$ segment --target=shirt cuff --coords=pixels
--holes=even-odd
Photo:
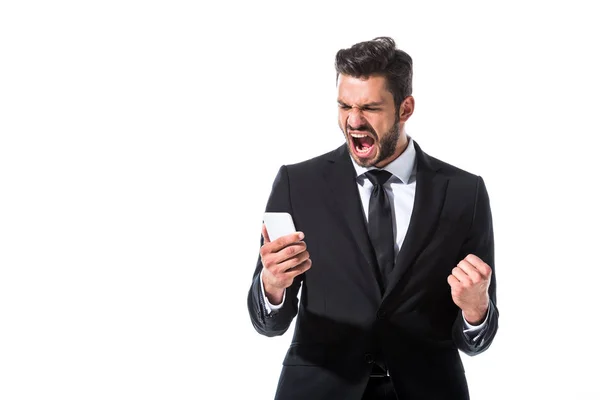
[[[285,289],[284,291],[283,298],[281,303],[277,305],[275,305],[271,304],[265,294],[264,285],[262,278],[262,272],[261,270],[260,277],[260,284],[262,295],[264,299],[264,303],[267,313],[267,314],[271,314],[271,312],[279,310],[283,305],[285,301],[286,291]]]
[[[489,306],[485,318],[481,324],[477,325],[472,325],[467,322],[463,311],[462,315],[463,319],[463,332],[466,336],[472,340],[477,340],[479,336],[483,330],[486,326],[490,310]]]

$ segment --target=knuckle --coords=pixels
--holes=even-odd
[[[265,257],[268,253],[268,247],[266,245],[262,245],[264,246],[261,246],[260,251],[260,255],[261,257]]]
[[[271,257],[267,257],[263,260],[263,264],[266,269],[273,273],[274,272],[273,270],[276,264],[272,258]]]

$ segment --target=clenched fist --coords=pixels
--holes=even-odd
[[[473,254],[469,254],[452,270],[452,274],[448,276],[448,282],[451,288],[451,293],[454,303],[463,311],[466,321],[472,325],[478,325],[483,322],[487,313],[489,302],[488,290],[492,273],[492,269],[489,265]]]
[[[283,300],[283,295],[286,288],[292,285],[294,278],[308,270],[311,266],[311,262],[307,248],[306,243],[302,241],[304,234],[299,232],[283,236],[272,242],[270,240],[264,224],[263,223],[262,232],[264,243],[260,250],[260,254],[263,267],[262,276],[265,293],[269,301],[273,304],[280,304]]]

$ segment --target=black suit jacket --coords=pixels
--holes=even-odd
[[[425,154],[415,141],[417,168],[415,201],[406,237],[398,255],[388,288],[382,292],[378,283],[377,261],[368,237],[366,221],[357,188],[355,171],[345,144],[331,152],[301,163],[281,167],[274,182],[265,211],[290,212],[298,230],[303,232],[312,263],[312,268],[297,278],[287,290],[284,306],[267,316],[261,291],[260,275],[262,264],[259,256],[248,298],[248,308],[253,325],[259,333],[269,336],[283,335],[297,315],[293,339],[284,360],[276,395],[276,399],[360,399],[367,383],[374,359],[383,357],[389,369],[396,391],[401,399],[469,399],[468,389],[458,349],[469,355],[481,353],[490,346],[498,328],[492,220],[488,196],[483,179]],[[489,293],[491,302],[486,327],[476,340],[471,342],[464,337],[461,311],[452,300],[447,278],[453,268],[469,253],[477,255],[493,268]]]

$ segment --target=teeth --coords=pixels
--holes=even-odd
[[[352,137],[357,138],[363,138],[368,136],[365,134],[351,134]]]

